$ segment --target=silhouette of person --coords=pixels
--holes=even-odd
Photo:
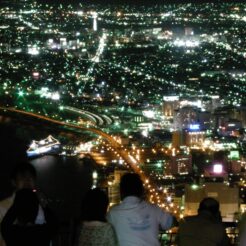
[[[35,169],[31,164],[27,162],[23,162],[16,165],[11,174],[11,181],[14,187],[16,192],[24,188],[35,189],[35,183],[37,175]],[[0,223],[8,210],[12,205],[14,201],[16,193],[13,193],[11,196],[1,201],[0,202]],[[35,223],[40,224],[44,223],[45,221],[43,210],[39,204],[39,208]],[[4,246],[5,245],[0,233],[0,246]]]
[[[137,245],[146,246],[152,245],[151,246],[159,245],[158,235],[159,233],[159,229],[165,230],[169,229],[172,225],[174,220],[172,215],[164,211],[156,205],[148,202],[143,199],[144,191],[143,183],[139,175],[134,173],[127,173],[122,176],[120,183],[120,190],[122,201],[120,204],[113,207],[109,210],[107,217],[109,222],[114,226],[118,239],[120,246],[133,246]]]
[[[107,223],[106,218],[106,214],[109,202],[108,198],[105,192],[98,188],[94,188],[96,189],[89,190],[85,197],[83,202],[82,215],[82,224],[79,228],[78,237],[78,245],[89,246],[98,246],[96,245],[105,246],[113,246],[117,245],[117,240],[115,232],[111,224]]]
[[[17,191],[14,200],[13,205],[9,209],[3,219],[1,225],[1,230],[2,234],[7,246],[14,246],[18,245],[33,246],[33,245],[40,246],[49,246],[51,239],[55,232],[57,227],[56,219],[55,218],[50,211],[46,208],[43,209],[45,216],[45,223],[41,224],[35,224],[35,221],[38,214],[39,208],[39,201],[36,192],[29,188],[24,188]]]
[[[229,239],[227,236],[224,226],[223,226],[219,208],[219,202],[213,198],[208,197],[203,199],[200,203],[198,211],[198,215],[185,217],[183,221],[179,225],[178,233],[177,238],[177,242],[179,246],[188,246],[192,245],[207,246],[224,246],[229,245]]]
[[[21,139],[18,138],[16,133],[17,129],[12,126],[2,123],[0,123],[0,137],[1,135],[0,142],[1,147],[0,150],[0,164],[1,162],[0,169],[0,200],[2,200],[11,195],[13,191],[13,188],[11,184],[9,176],[16,164],[27,161],[26,147],[25,142]]]

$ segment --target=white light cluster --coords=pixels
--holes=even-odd
[[[50,92],[48,88],[46,87],[42,87],[41,89],[36,91],[36,94],[40,95],[42,97],[51,99],[56,101],[59,100],[60,100],[60,94],[57,92]]]
[[[180,47],[195,47],[199,46],[200,42],[197,40],[183,40],[177,39],[175,40],[174,41],[174,45]]]

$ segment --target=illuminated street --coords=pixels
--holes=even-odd
[[[195,209],[189,199],[209,183],[219,183],[228,189],[236,187],[238,196],[231,203],[231,207],[238,208],[227,213],[223,210],[223,220],[234,221],[232,214],[240,214],[245,211],[246,191],[245,177],[246,169],[246,44],[245,36],[246,3],[215,3],[151,4],[145,5],[131,4],[73,3],[65,4],[37,2],[26,0],[21,2],[5,0],[0,9],[0,103],[1,117],[19,117],[36,124],[44,122],[50,126],[47,136],[24,132],[29,142],[30,153],[43,154],[58,143],[63,157],[76,157],[83,163],[84,158],[91,158],[101,171],[102,183],[105,189],[118,189],[117,177],[130,170],[140,174],[148,191],[147,196],[150,201],[173,212],[179,218],[194,213]],[[96,180],[101,178],[94,178],[93,188],[97,185]],[[7,123],[1,118],[3,125]]]

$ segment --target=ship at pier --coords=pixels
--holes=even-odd
[[[48,137],[39,141],[33,140],[30,145],[27,151],[27,156],[30,157],[37,157],[41,155],[52,154],[59,154],[61,150],[61,143],[56,139],[53,136],[49,135]]]

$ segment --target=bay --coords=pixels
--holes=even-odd
[[[36,168],[37,172],[37,189],[44,197],[47,201],[50,207],[51,207],[61,220],[69,220],[73,218],[78,218],[80,213],[81,206],[81,202],[86,192],[91,188],[92,184],[92,174],[94,170],[93,162],[88,161],[84,162],[80,160],[75,157],[71,157],[57,156],[47,155],[32,160],[30,161],[32,165]]]

